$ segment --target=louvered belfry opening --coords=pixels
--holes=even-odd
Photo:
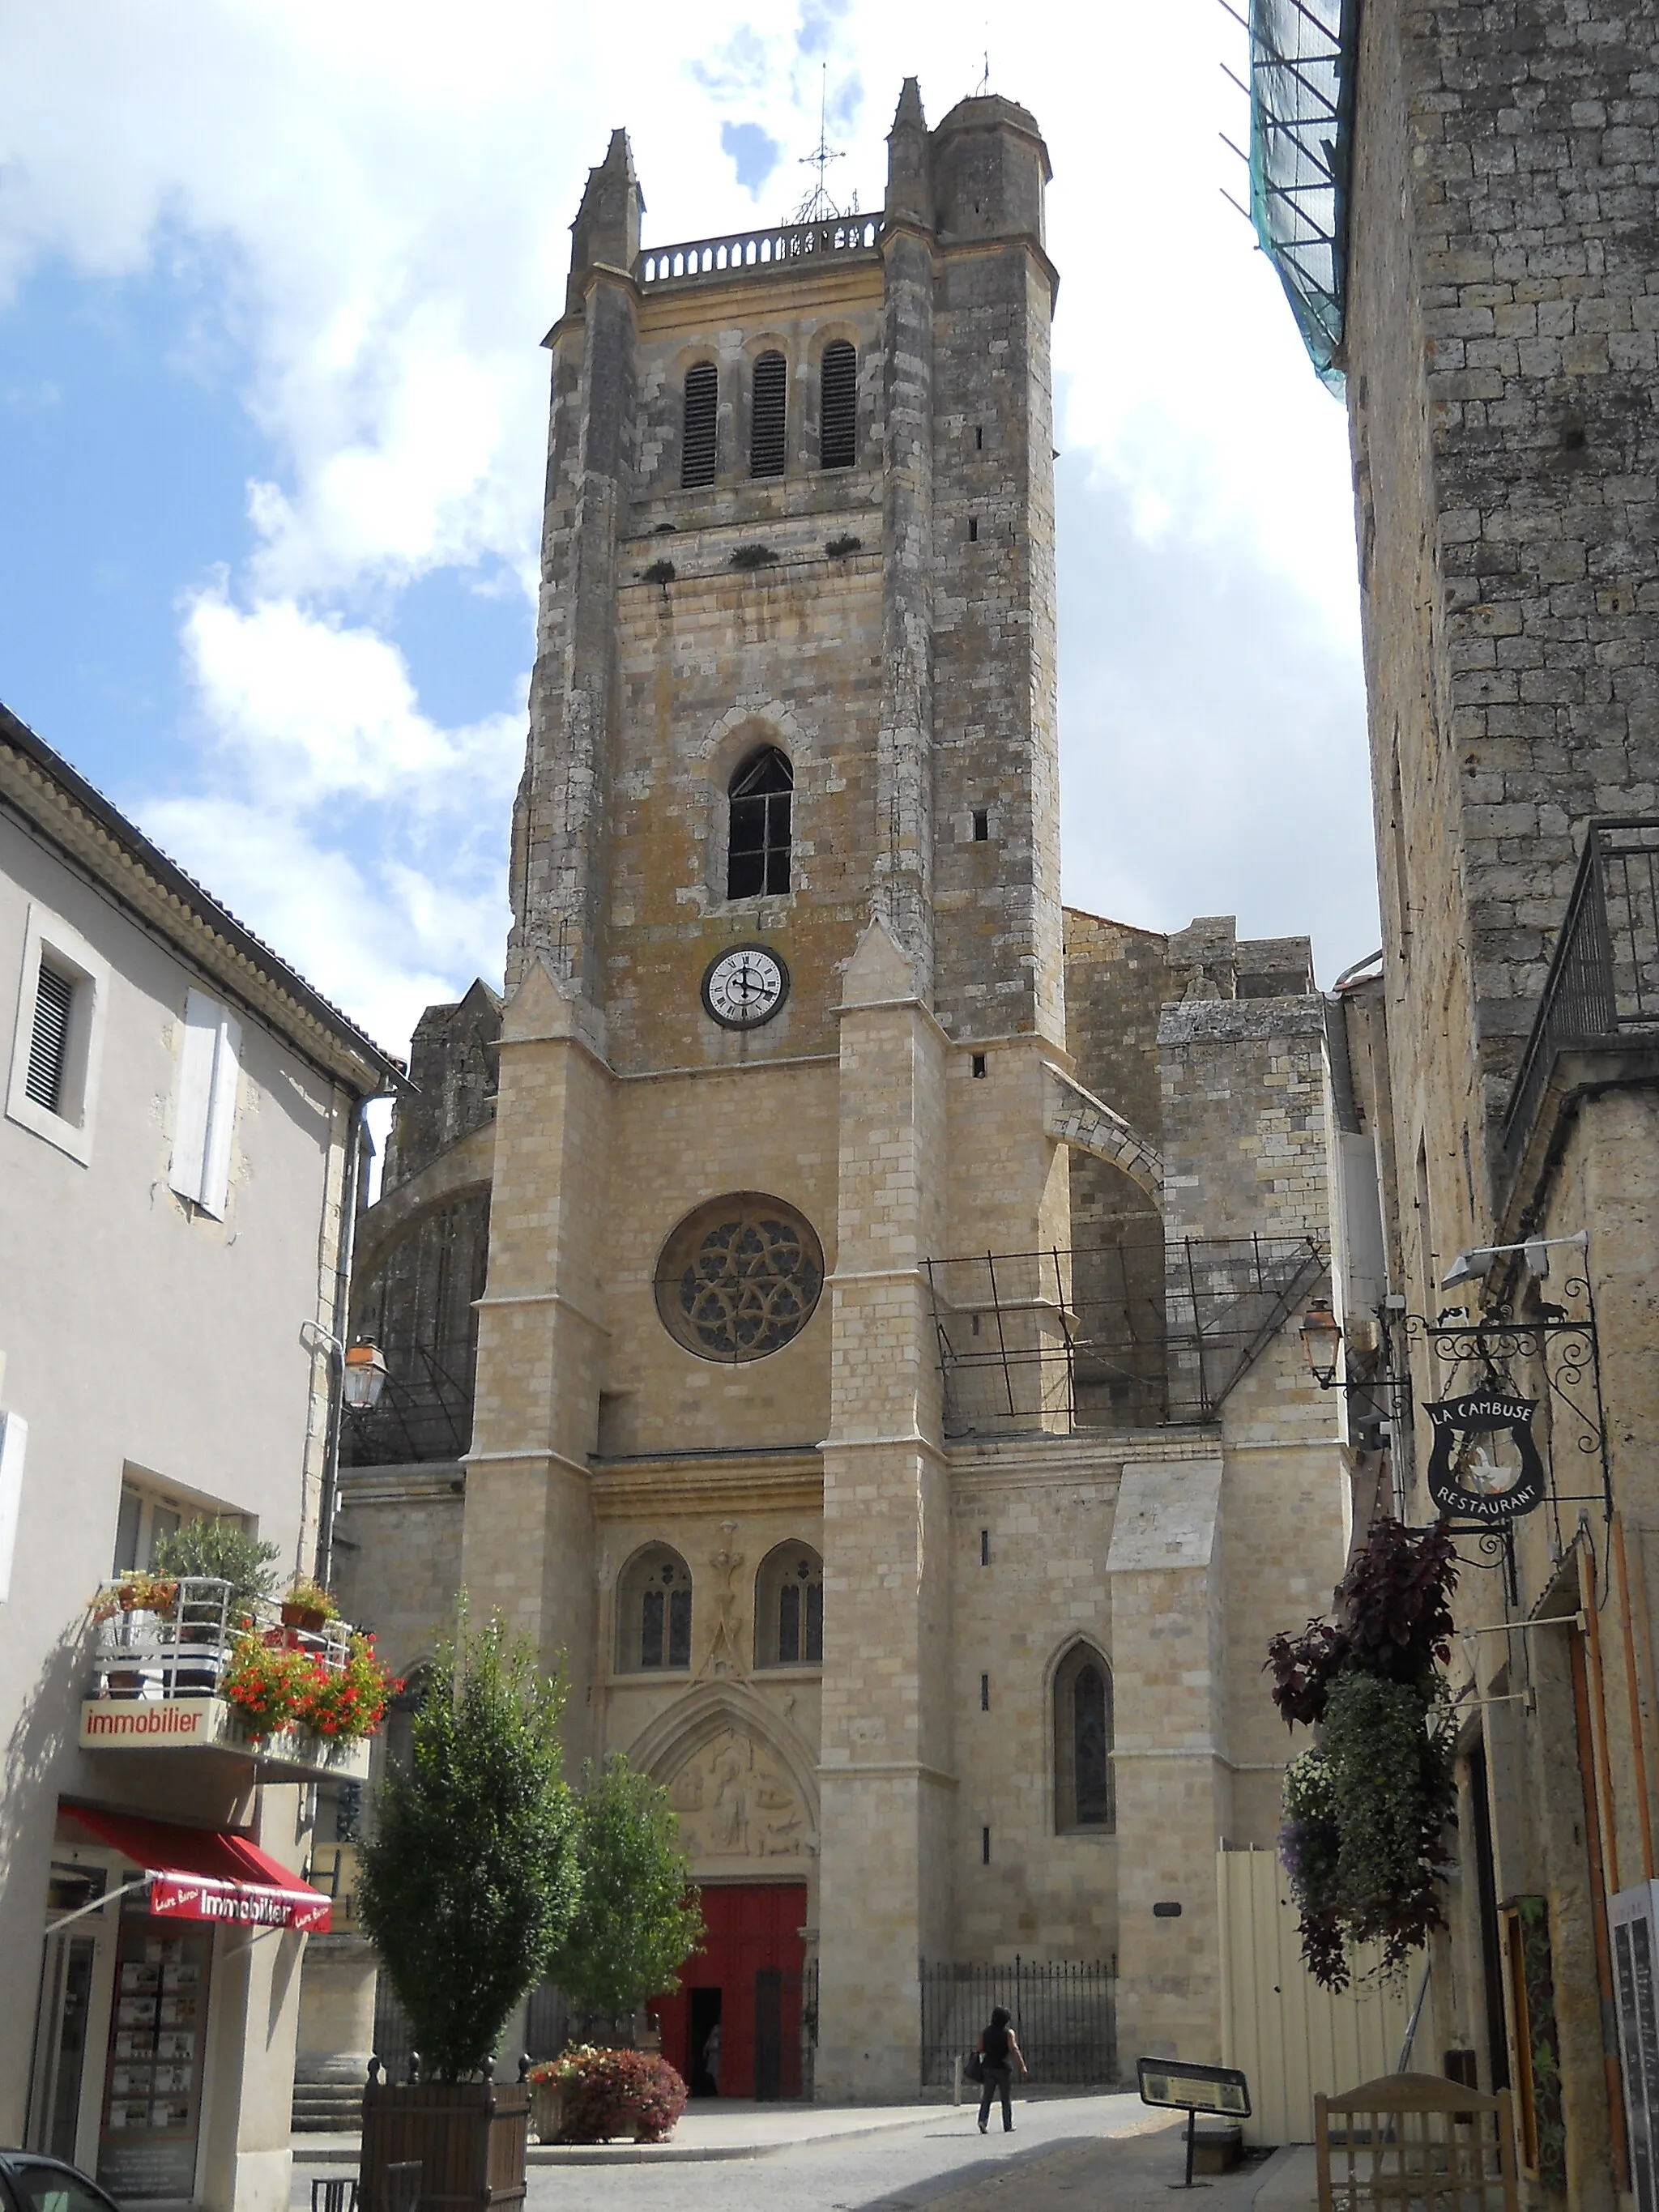
[[[757,356],[753,368],[750,434],[750,474],[752,477],[776,477],[786,472],[787,365],[782,353],[770,350]]]
[[[70,980],[42,963],[40,968],[25,1086],[27,1097],[50,1112],[61,1113],[66,1070],[74,986]]]
[[[743,762],[729,786],[730,804],[727,897],[733,898],[787,893],[790,888],[793,770],[787,757],[777,747],[769,746]]]
[[[848,341],[836,340],[825,346],[821,362],[821,465],[826,469],[851,467],[856,463],[857,402],[857,360],[855,349]]]
[[[681,483],[684,489],[713,485],[716,475],[718,388],[716,369],[712,363],[700,362],[687,369],[684,384],[684,421]]]

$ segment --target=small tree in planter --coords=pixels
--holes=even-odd
[[[410,1763],[389,1768],[378,1794],[374,1836],[362,1849],[359,1910],[410,2026],[428,2079],[397,2087],[371,2082],[365,2097],[361,2193],[370,2204],[380,2203],[385,2165],[418,2156],[427,2168],[424,2192],[487,2207],[493,2195],[522,2193],[529,2096],[520,2084],[499,2090],[488,2078],[497,2042],[516,2004],[541,1976],[575,1907],[579,1887],[569,1795],[562,1779],[559,1724],[564,1700],[563,1683],[539,1674],[527,1645],[512,1643],[497,1618],[476,1635],[462,1630],[430,1668],[414,1723]]]
[[[586,1764],[575,1812],[575,1842],[581,1877],[580,1898],[553,1953],[549,1970],[586,2029],[600,2014],[619,2023],[635,2014],[646,1998],[672,1990],[679,1966],[703,1938],[703,1923],[665,1791],[631,1768],[624,1755],[614,1754],[598,1770]]]
[[[260,1540],[232,1520],[212,1520],[198,1516],[156,1541],[151,1563],[155,1572],[175,1577],[206,1577],[229,1583],[233,1601],[270,1596],[275,1584],[274,1565],[280,1556],[278,1546]]]

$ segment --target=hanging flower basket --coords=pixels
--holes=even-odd
[[[266,1637],[246,1633],[238,1638],[219,1689],[257,1741],[293,1726],[330,1741],[355,1741],[371,1735],[380,1725],[390,1699],[400,1686],[375,1656],[372,1635],[353,1634],[344,1666],[331,1666],[324,1656],[299,1646],[291,1632],[276,1631]]]

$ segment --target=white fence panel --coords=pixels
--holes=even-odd
[[[1269,2144],[1313,2142],[1315,2094],[1334,2094],[1395,2070],[1415,1992],[1416,1973],[1381,1977],[1376,1952],[1358,1954],[1350,1989],[1340,1995],[1324,1990],[1305,1968],[1287,1882],[1274,1851],[1250,1849],[1218,1853],[1218,1881],[1222,1950],[1224,2063],[1243,2069],[1249,2084],[1254,2117],[1243,2125],[1246,2142]]]

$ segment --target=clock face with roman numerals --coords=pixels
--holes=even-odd
[[[705,1007],[714,1021],[729,1029],[747,1030],[764,1023],[778,1012],[788,994],[788,970],[780,956],[764,945],[750,945],[734,948],[711,961],[702,978],[702,994]]]

